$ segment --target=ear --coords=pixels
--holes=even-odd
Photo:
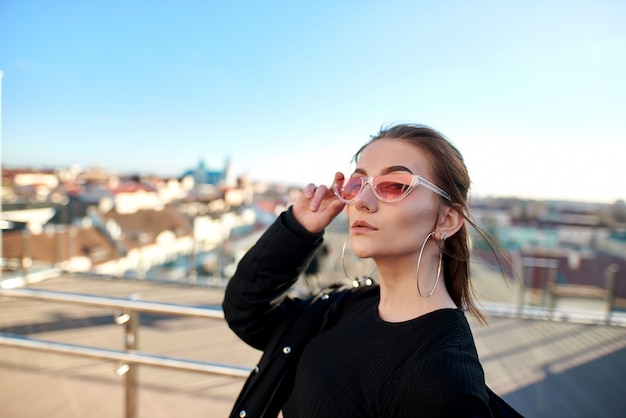
[[[445,205],[441,210],[438,219],[436,231],[439,234],[445,234],[445,237],[450,237],[456,233],[463,225],[465,220],[463,213],[463,208],[459,205],[449,206]]]

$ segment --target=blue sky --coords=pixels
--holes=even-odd
[[[58,1],[0,0],[0,70],[4,71],[2,82],[2,163],[5,167],[97,165],[124,173],[178,174],[202,161],[217,169],[230,157],[236,170],[253,178],[303,184],[308,182],[329,183],[335,171],[348,171],[351,155],[382,125],[397,122],[417,122],[429,125],[448,135],[465,156],[476,194],[611,202],[626,196],[626,1],[578,1],[278,1]]]

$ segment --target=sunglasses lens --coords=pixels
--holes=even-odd
[[[408,173],[382,175],[373,177],[373,186],[375,195],[381,200],[389,202],[400,200],[403,198],[412,190],[413,176]],[[342,200],[346,202],[352,201],[360,192],[367,177],[362,177],[358,176],[342,180],[335,183],[333,187],[337,196]]]
[[[337,189],[341,198],[347,201],[353,200],[359,192],[361,188],[362,184],[362,177],[353,177],[346,180],[341,184],[337,184]]]
[[[387,201],[394,201],[403,198],[411,189],[412,175],[408,174],[391,174],[387,175],[382,175],[374,178],[374,187],[378,195],[383,199]]]

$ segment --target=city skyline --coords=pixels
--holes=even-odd
[[[384,124],[407,121],[427,124],[447,135],[465,156],[476,195],[608,202],[626,199],[626,182],[623,169],[626,152],[626,84],[622,75],[626,72],[626,6],[619,1],[583,2],[527,2],[520,6],[493,1],[471,2],[351,2],[298,5],[287,2],[220,4],[203,3],[93,2],[87,3],[26,1],[0,3],[0,38],[10,40],[0,44],[0,70],[4,71],[2,82],[2,165],[9,167],[97,166],[129,174],[140,173],[175,176],[203,161],[210,167],[219,167],[230,158],[237,173],[256,179],[294,184],[329,183],[335,171],[349,172],[351,155]]]

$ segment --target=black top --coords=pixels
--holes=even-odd
[[[292,393],[284,408],[284,418],[297,417],[457,417],[490,416],[483,372],[477,354],[470,329],[462,310],[442,309],[405,322],[389,323],[382,321],[376,312],[379,296],[378,287],[362,294],[349,304],[336,325],[314,337],[304,349],[298,365]]]

